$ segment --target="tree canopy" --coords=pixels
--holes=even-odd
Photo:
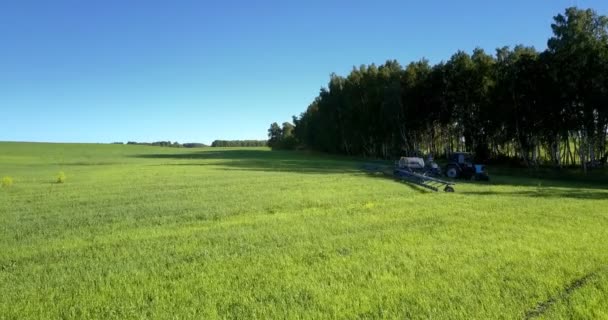
[[[276,123],[272,123],[268,131],[268,135],[269,139],[267,143],[268,146],[274,149],[292,149],[296,147],[297,143],[295,136],[295,126],[288,122],[284,122],[281,127]]]
[[[608,17],[599,15],[594,10],[568,9],[554,17],[553,33],[544,52],[522,45],[500,48],[492,55],[477,47],[471,54],[460,50],[448,60],[434,65],[423,59],[403,66],[393,59],[381,65],[364,65],[354,69],[345,77],[332,74],[328,84],[302,114],[293,118],[293,126],[288,129],[294,140],[293,144],[320,151],[370,157],[392,158],[398,155],[428,153],[438,156],[455,151],[472,151],[483,160],[511,158],[529,165],[536,165],[544,162],[558,166],[578,164],[584,166],[606,156],[608,121]],[[282,139],[284,129],[274,122],[269,130],[269,145]]]

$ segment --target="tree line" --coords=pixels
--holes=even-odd
[[[216,140],[212,142],[211,146],[214,147],[260,147],[267,146],[267,141],[265,140]]]
[[[135,145],[158,146],[162,147],[187,148],[195,148],[206,147],[208,146],[202,143],[185,143],[181,144],[177,141],[173,142],[169,141],[158,141],[149,143],[147,142],[141,142],[129,141],[125,144],[129,145]],[[114,142],[111,144],[124,144],[123,142]]]
[[[268,145],[267,140],[214,140],[211,145],[211,147],[263,147]],[[181,144],[177,141],[173,142],[169,141],[143,142],[128,141],[126,144],[131,145],[135,145],[158,146],[163,147],[186,148],[192,148],[209,147],[208,145],[201,143],[185,143]],[[114,142],[111,144],[123,144],[123,142]]]
[[[214,140],[211,145],[211,147],[264,147],[269,145],[267,140]],[[125,144],[131,145],[159,146],[162,147],[187,148],[194,148],[209,147],[208,145],[201,143],[184,143],[182,144],[176,141],[175,142],[167,141],[145,142],[141,142],[129,141]],[[114,142],[111,144],[124,144],[123,142]]]
[[[327,152],[369,157],[392,158],[400,155],[429,153],[439,156],[455,151],[471,151],[482,160],[514,160],[529,166],[544,164],[559,166],[580,165],[584,167],[606,160],[608,121],[608,18],[590,9],[583,10],[572,7],[555,16],[551,26],[553,33],[547,44],[547,49],[541,52],[523,45],[500,48],[492,55],[479,48],[470,53],[459,51],[448,60],[432,65],[425,59],[410,63],[404,68],[395,59],[378,66],[372,64],[354,68],[345,78],[332,73],[328,84],[300,116],[294,116],[288,135],[292,141],[289,146],[301,145],[307,148]],[[269,144],[285,139],[280,126],[274,122],[269,130]]]

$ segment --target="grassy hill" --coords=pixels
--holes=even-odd
[[[433,193],[401,183],[360,173],[359,163],[351,159],[296,152],[273,152],[263,148],[231,149],[182,149],[124,145],[0,143],[0,177],[12,176],[14,185],[0,189],[0,319],[187,318],[414,318],[435,319],[608,318],[608,182],[530,178],[503,170],[488,183],[458,183],[455,193]],[[68,177],[64,184],[54,183],[60,170]]]

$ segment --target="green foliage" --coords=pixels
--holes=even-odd
[[[599,15],[595,11],[570,8],[554,18],[553,35],[548,43],[548,49],[541,53],[530,47],[516,46],[512,51],[509,47],[499,48],[494,56],[476,48],[471,55],[460,50],[447,61],[431,66],[426,59],[411,63],[404,68],[396,61],[390,60],[380,66],[372,65],[355,68],[345,77],[332,74],[327,86],[299,117],[294,117],[294,134],[297,142],[318,151],[387,159],[406,154],[423,152],[440,155],[455,151],[474,151],[481,160],[517,158],[527,165],[537,165],[542,162],[557,166],[593,164],[607,154],[608,110],[608,17]],[[279,126],[274,122],[269,131],[270,147],[280,146],[281,134]]]
[[[185,143],[181,145],[185,148],[201,148],[206,147],[208,146],[202,143]]]
[[[14,181],[13,182],[13,178],[8,176],[6,176],[1,179],[0,184],[3,188],[7,188],[12,186]]]
[[[293,150],[297,147],[298,143],[296,136],[294,134],[295,130],[295,126],[288,122],[284,122],[280,128],[276,122],[271,124],[270,128],[268,129],[268,133],[269,139],[267,145],[273,149]]]
[[[263,147],[267,145],[267,141],[265,140],[216,140],[212,142],[211,146],[214,147]]]
[[[61,171],[57,173],[56,178],[56,183],[64,183],[66,181],[67,177],[63,171]]]
[[[19,178],[19,188],[0,194],[0,316],[10,319],[197,318],[211,319],[234,318],[284,319],[288,318],[491,319],[520,319],[544,301],[552,301],[541,316],[556,319],[582,318],[601,319],[608,313],[608,260],[606,224],[608,217],[607,172],[597,172],[588,183],[575,172],[566,171],[579,179],[565,180],[526,177],[527,169],[522,172],[490,167],[491,183],[458,183],[454,194],[425,192],[410,186],[359,172],[361,163],[345,157],[252,148],[234,149],[208,148],[201,150],[111,145],[0,143],[0,168]],[[62,169],[78,177],[71,188],[57,188],[48,183],[48,172],[57,172],[58,159],[69,159],[60,163]],[[584,277],[584,285],[564,294],[564,290]]]
[[[128,141],[127,144],[130,145],[138,145],[153,146],[168,147],[179,148],[183,147],[188,148],[192,148],[207,147],[207,145],[200,143],[187,143],[181,144],[177,141],[173,142],[169,141],[159,141],[150,143],[146,142],[142,142]],[[122,142],[118,143],[114,143],[117,144],[122,144]]]
[[[269,139],[267,143],[268,146],[272,148],[276,148],[279,144],[282,137],[282,132],[280,126],[275,122],[271,124],[269,129],[268,130],[268,135]]]

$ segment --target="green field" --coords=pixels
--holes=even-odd
[[[464,183],[456,185],[456,193],[433,193],[388,179],[366,175],[358,170],[360,163],[350,159],[295,152],[276,152],[265,149],[184,149],[121,145],[0,143],[0,177],[12,176],[14,185],[0,189],[0,319],[174,318],[179,319],[249,318],[266,319],[300,318],[499,319],[545,318],[608,319],[608,181],[604,178],[556,180],[508,176],[509,170],[495,170],[490,183]],[[55,183],[57,172],[63,171],[68,179],[62,184]]]

